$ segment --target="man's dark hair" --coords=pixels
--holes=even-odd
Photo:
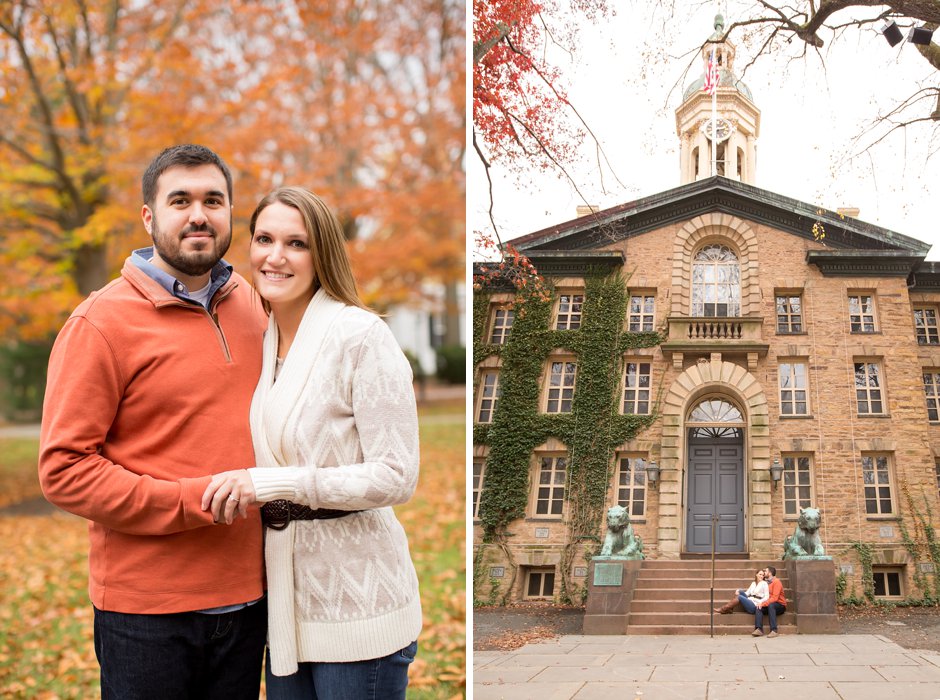
[[[170,147],[161,152],[150,164],[144,173],[142,180],[142,191],[144,203],[149,207],[153,207],[157,191],[157,182],[159,178],[167,169],[177,166],[192,168],[204,165],[213,165],[219,168],[226,180],[229,202],[232,203],[233,186],[231,173],[226,165],[218,155],[211,150],[203,146],[194,144],[183,144]]]
[[[770,571],[771,575],[775,577],[776,575],[776,570],[774,566],[767,566],[766,568]]]

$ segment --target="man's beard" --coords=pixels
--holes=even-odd
[[[210,271],[226,253],[231,243],[231,234],[224,240],[214,228],[207,223],[198,226],[188,225],[175,237],[163,233],[160,229],[155,212],[152,216],[152,238],[155,251],[163,261],[182,274],[192,277],[199,277]],[[203,250],[184,253],[181,249],[182,239],[186,235],[198,232],[208,233],[213,237],[211,243]],[[231,218],[229,231],[231,232]]]

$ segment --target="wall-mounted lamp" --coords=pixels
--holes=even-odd
[[[780,464],[779,459],[775,459],[773,463],[769,469],[772,482],[775,489],[782,477],[783,468]]]
[[[921,45],[928,45],[931,43],[933,31],[935,31],[922,26],[920,27],[912,27],[910,30],[907,38],[909,43]]]
[[[902,41],[903,36],[899,27],[894,21],[891,21],[882,28],[881,32],[891,47],[895,46]]]
[[[647,463],[646,472],[648,480],[651,485],[655,485],[658,483],[660,475],[660,468],[655,461],[651,461]]]

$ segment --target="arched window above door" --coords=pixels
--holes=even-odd
[[[708,243],[697,251],[692,260],[692,282],[691,315],[695,317],[732,317],[739,316],[741,311],[741,290],[740,267],[737,255],[730,247],[717,243]]]
[[[743,431],[744,419],[739,409],[728,401],[718,398],[708,398],[697,404],[690,412],[687,421],[690,425],[692,438],[726,438],[739,439],[743,437]]]

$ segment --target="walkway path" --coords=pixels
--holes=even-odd
[[[0,426],[0,438],[38,438],[40,434],[40,425],[38,424],[17,424]]]
[[[940,700],[940,653],[905,649],[879,635],[788,635],[775,638],[675,636],[598,636],[568,635],[549,642],[533,643],[511,652],[475,651],[473,657],[474,700],[577,700],[617,698],[623,700],[752,700],[756,697],[794,697],[809,700],[883,700],[889,696],[911,700]]]

